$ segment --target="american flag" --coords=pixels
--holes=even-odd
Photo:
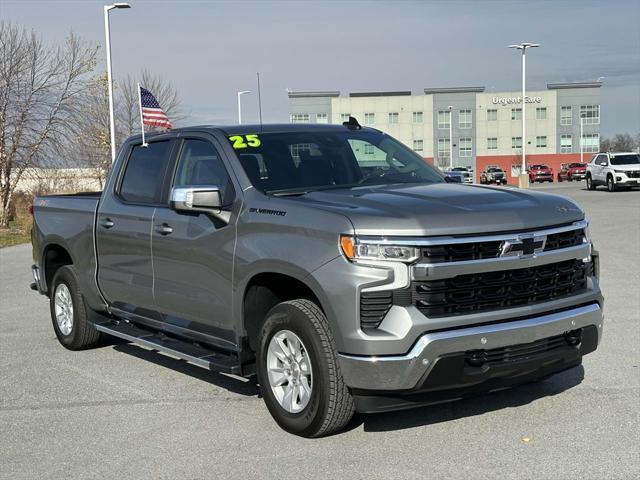
[[[156,127],[171,129],[172,127],[171,123],[165,112],[163,111],[158,102],[151,92],[140,86],[141,105],[143,124]]]

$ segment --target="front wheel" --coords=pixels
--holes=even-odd
[[[355,410],[352,397],[342,378],[332,335],[326,318],[318,306],[309,300],[300,299],[280,303],[271,309],[261,330],[257,370],[258,379],[266,406],[274,419],[286,431],[304,437],[317,437],[330,434],[344,428],[352,417]]]
[[[609,176],[607,179],[607,188],[609,192],[615,192],[616,190],[616,185],[614,181],[612,176]]]
[[[587,175],[586,180],[587,191],[588,190],[595,190],[595,186],[593,183],[593,181],[591,175]]]
[[[83,297],[78,287],[78,275],[74,267],[70,265],[61,267],[57,270],[53,278],[50,300],[50,310],[55,333],[60,343],[66,348],[72,350],[78,350],[90,348],[98,344],[102,335],[87,320],[87,308]]]

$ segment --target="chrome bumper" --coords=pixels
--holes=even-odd
[[[384,356],[356,356],[345,354],[339,354],[341,370],[346,384],[352,388],[366,390],[409,390],[417,386],[418,382],[427,378],[437,358],[448,354],[480,349],[491,349],[529,343],[577,329],[593,325],[597,328],[599,344],[602,334],[603,316],[601,308],[597,303],[560,312],[535,317],[522,320],[425,334],[419,338],[410,351],[404,355]]]

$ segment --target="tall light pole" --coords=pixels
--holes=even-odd
[[[123,9],[130,8],[130,5],[126,3],[116,3],[104,6],[104,17],[106,48],[107,72],[109,108],[110,130],[110,140],[112,163],[115,161],[116,155],[115,125],[114,118],[113,85],[112,81],[111,60],[110,36],[109,15],[109,11],[113,9]]]
[[[450,122],[449,128],[450,152],[449,164],[450,162],[450,170],[454,169],[453,168],[453,146],[452,125],[452,112],[453,106],[448,106],[449,112],[449,124]]]
[[[526,136],[526,48],[532,48],[539,47],[541,44],[529,43],[520,43],[522,44],[509,45],[509,48],[514,48],[522,51],[522,131],[522,159],[521,172],[519,182],[520,186],[528,186],[528,176],[526,173],[526,143],[527,145]]]
[[[251,93],[251,91],[240,91],[238,92],[237,93],[238,115],[238,123],[242,125],[242,121],[241,102],[241,95]]]
[[[580,162],[583,163],[583,122],[584,118],[581,114],[579,119],[580,123],[580,137],[579,141],[580,153]]]

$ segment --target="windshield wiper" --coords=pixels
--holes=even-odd
[[[312,192],[319,191],[332,190],[337,189],[350,188],[358,184],[343,184],[341,185],[330,185],[315,187],[303,188],[289,189],[273,190],[264,192],[274,196],[299,196],[307,194]]]

